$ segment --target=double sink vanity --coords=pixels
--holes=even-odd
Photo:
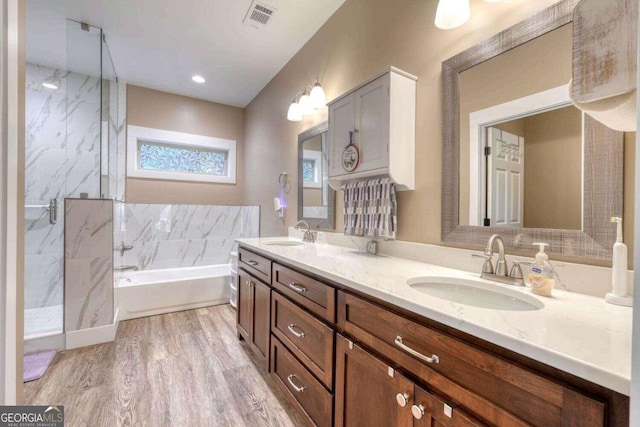
[[[553,299],[532,295],[529,289],[482,280],[479,274],[388,256],[375,256],[346,247],[323,243],[310,243],[288,238],[239,239],[239,268],[238,333],[264,361],[264,366],[289,397],[306,415],[311,425],[334,426],[473,426],[488,425],[511,426],[607,426],[628,425],[631,310],[603,303],[603,299],[560,290],[554,291]]]

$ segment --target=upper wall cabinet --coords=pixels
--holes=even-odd
[[[377,176],[389,176],[397,185],[398,190],[413,190],[415,186],[415,131],[416,109],[416,77],[392,67],[388,70],[329,103],[329,130],[330,154],[328,175],[331,187],[337,190],[348,181]],[[348,148],[351,144],[356,149]]]

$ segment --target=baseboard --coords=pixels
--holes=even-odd
[[[93,345],[114,341],[117,330],[117,323],[94,328],[89,328],[76,331],[71,331],[66,333],[66,349],[73,349]]]
[[[129,312],[124,308],[120,314],[121,318],[118,320],[127,320],[144,317],[169,313],[173,312],[182,311],[224,304],[229,304],[229,298],[227,297],[196,303],[179,305],[168,307],[164,307],[156,309],[136,311],[134,312]]]

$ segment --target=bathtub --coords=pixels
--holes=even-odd
[[[230,298],[229,279],[231,269],[230,264],[215,265],[195,267],[123,272],[117,274],[115,282],[116,299],[118,308],[118,320],[123,320],[178,311],[228,303]]]

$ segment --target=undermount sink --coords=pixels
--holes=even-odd
[[[407,284],[417,291],[430,296],[460,304],[489,309],[511,311],[529,311],[538,310],[544,307],[544,303],[532,296],[501,286],[489,284],[484,282],[458,278],[434,277],[417,277],[408,280]]]
[[[284,240],[280,241],[272,241],[263,243],[266,245],[273,246],[300,246],[304,245],[304,243],[300,241]]]

